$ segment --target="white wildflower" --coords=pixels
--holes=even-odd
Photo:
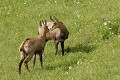
[[[112,35],[114,34],[113,32]]]
[[[92,62],[93,62],[93,60],[89,61]]]
[[[22,3],[25,4],[27,3]]]
[[[79,53],[81,53],[80,51]]]
[[[69,69],[72,69],[72,66],[70,66]]]
[[[108,21],[109,24],[111,21]]]
[[[107,22],[102,23],[106,26],[107,24]]]
[[[79,64],[79,61],[76,63]]]
[[[113,29],[111,27],[108,29]]]
[[[77,2],[78,5],[80,2]]]
[[[57,2],[56,0],[55,3]]]
[[[118,37],[120,38],[120,34]]]

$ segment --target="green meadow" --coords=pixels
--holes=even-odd
[[[0,0],[0,80],[120,80],[120,0]],[[30,74],[28,74],[23,63],[22,68],[22,72],[21,76],[19,76],[18,71],[18,65],[20,58],[20,54],[18,50],[18,49],[20,45],[24,39],[32,37],[37,36],[38,31],[39,23],[40,20],[44,20],[51,21],[49,17],[51,16],[55,16],[59,19],[58,20],[63,22],[69,30],[70,34],[68,38],[65,42],[65,56],[62,56],[61,51],[60,44],[58,54],[56,57],[55,54],[54,42],[49,40],[46,44],[45,51],[43,57],[43,67],[42,69],[39,61],[39,57],[37,55],[36,64],[34,70],[32,68],[33,59],[29,62]]]

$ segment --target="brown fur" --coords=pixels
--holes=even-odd
[[[28,63],[32,58],[34,55],[36,57],[37,52],[38,53],[40,58],[41,65],[42,67],[42,55],[44,50],[46,37],[46,33],[48,29],[46,26],[46,21],[41,24],[40,22],[41,30],[41,34],[38,36],[32,38],[28,38],[24,41],[22,43],[20,46],[19,51],[21,56],[19,64],[19,74],[21,74],[21,66],[24,61],[24,63],[25,67],[29,73]],[[35,59],[37,58],[34,58],[34,59],[33,68],[35,64]]]
[[[54,21],[52,17],[50,17],[52,21],[51,24],[52,24],[54,25],[50,26],[49,25],[47,26],[54,29],[52,29],[48,32],[46,34],[46,41],[50,40],[54,40],[56,52],[54,53],[57,54],[59,41],[61,43],[62,53],[63,56],[64,54],[64,42],[67,38],[68,39],[69,32],[66,27],[63,23],[64,22],[57,21],[59,20],[55,17],[54,16]],[[39,27],[38,33],[40,33],[40,29]],[[48,23],[50,24],[50,22]]]

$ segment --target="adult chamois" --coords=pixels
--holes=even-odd
[[[60,22],[55,16],[51,17],[53,16],[50,16],[51,22],[47,22],[47,25],[50,30],[48,30],[50,31],[46,33],[46,42],[49,40],[54,40],[55,46],[55,55],[56,55],[58,51],[58,47],[59,41],[61,43],[62,55],[63,57],[64,55],[64,42],[67,38],[68,39],[69,32],[66,27],[63,23],[64,22]],[[38,34],[39,34],[41,30],[40,31],[40,27],[38,30]]]
[[[34,55],[36,58],[36,54],[38,54],[40,58],[41,65],[41,67],[43,62],[42,61],[42,56],[46,42],[45,43],[46,39],[46,32],[48,32],[47,22],[46,21],[42,21],[42,24],[40,21],[40,29],[41,27],[40,35],[37,36],[32,38],[28,38],[24,41],[22,43],[20,46],[19,50],[21,58],[20,59],[19,66],[18,64],[19,70],[19,74],[21,74],[21,66],[24,61],[25,68],[26,68],[29,73],[30,71],[28,67],[28,63],[32,58]],[[33,66],[34,68],[35,62],[35,58],[34,61]]]

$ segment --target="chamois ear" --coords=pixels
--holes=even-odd
[[[47,25],[47,21],[45,20],[43,21],[42,19],[42,27]]]
[[[45,25],[44,24],[44,21],[42,19],[41,23],[42,22],[41,26]]]
[[[50,16],[51,21],[56,22],[58,22],[58,19],[54,16]],[[53,17],[53,18],[52,19],[52,17]]]
[[[55,22],[52,18],[52,16],[50,16],[51,21]]]
[[[39,23],[40,26],[42,26],[41,21]]]
[[[54,16],[53,15],[55,22],[58,22],[58,19]]]
[[[44,25],[48,24],[47,23],[45,19],[44,21]]]

